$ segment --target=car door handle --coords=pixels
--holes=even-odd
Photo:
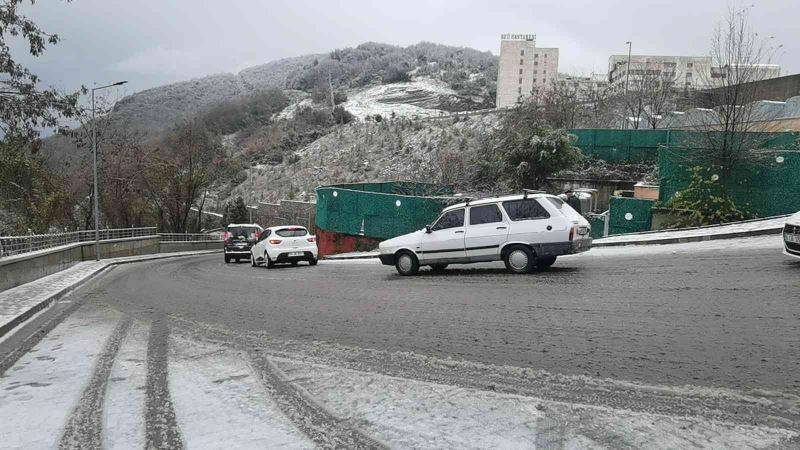
[[[458,231],[453,232],[457,234],[460,233],[464,233],[464,231],[462,230],[460,230]]]
[[[506,229],[508,227],[504,226],[499,226],[495,228],[498,230]]]

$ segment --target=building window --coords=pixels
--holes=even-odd
[[[537,81],[537,79],[535,78],[533,78],[533,82],[536,83]]]
[[[538,70],[534,70],[534,72],[532,73],[537,74],[538,72]]]
[[[539,54],[534,54],[534,57],[535,59],[538,58]]]
[[[543,74],[546,74],[546,70],[547,69],[543,70]]]
[[[548,54],[544,54],[544,57],[547,58]]]
[[[523,65],[524,61],[523,59],[520,59],[520,65]]]
[[[522,92],[522,88],[520,86],[518,89],[518,93],[520,96]]]
[[[523,70],[521,67],[519,70],[519,75],[522,75],[523,74]]]
[[[688,79],[691,79],[693,76],[691,72],[687,72],[685,76],[687,80]]]
[[[525,51],[523,48],[520,52],[520,56],[524,56],[525,55]]]
[[[687,63],[686,66],[687,68],[691,68],[693,67],[693,63]]]
[[[534,66],[538,66],[538,61],[534,61]]]
[[[522,84],[522,79],[520,76],[519,80],[519,84]]]

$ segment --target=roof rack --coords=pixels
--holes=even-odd
[[[523,189],[523,199],[527,199],[528,195],[531,194],[543,194],[547,192],[540,190],[527,189]]]

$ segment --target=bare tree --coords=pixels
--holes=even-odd
[[[665,113],[674,107],[678,92],[676,88],[676,82],[679,76],[676,72],[665,71],[661,69],[660,65],[647,63],[631,70],[634,76],[629,86],[627,94],[622,95],[621,102],[627,120],[632,120],[634,129],[645,128],[657,128],[659,122]]]
[[[754,163],[760,160],[759,151],[765,148],[769,138],[765,133],[765,123],[774,118],[769,111],[757,105],[757,82],[768,77],[768,64],[778,48],[770,46],[751,29],[748,9],[739,10],[729,9],[725,18],[716,28],[711,41],[712,68],[705,83],[714,87],[706,92],[706,100],[713,108],[713,112],[702,115],[692,127],[706,132],[698,133],[700,141],[694,144],[699,148],[694,155],[717,167],[723,180],[727,180],[735,168],[745,162]]]

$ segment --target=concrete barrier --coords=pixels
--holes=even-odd
[[[95,256],[95,242],[82,242],[0,259],[0,291],[12,288],[33,281],[37,279],[66,269],[82,261],[94,260]],[[102,259],[128,256],[137,256],[161,253],[222,249],[222,241],[205,241],[161,242],[158,236],[141,237],[105,240],[100,242],[100,252]]]

